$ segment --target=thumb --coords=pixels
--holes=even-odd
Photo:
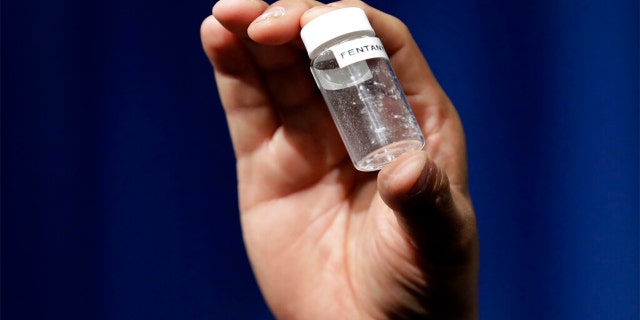
[[[378,177],[378,188],[383,201],[394,211],[400,226],[412,241],[421,256],[433,267],[456,267],[471,264],[474,257],[475,235],[475,223],[468,199],[453,194],[446,173],[435,164],[425,151],[408,152],[399,158],[381,171]]]

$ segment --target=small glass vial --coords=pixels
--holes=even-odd
[[[361,171],[378,171],[406,151],[423,149],[425,139],[392,68],[388,57],[380,40],[376,37],[364,11],[359,8],[350,7],[329,12],[310,21],[301,31],[301,37],[311,60],[310,69],[325,100],[354,166]]]

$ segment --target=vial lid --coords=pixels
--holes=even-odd
[[[371,26],[364,10],[354,7],[349,7],[328,12],[317,17],[306,24],[302,29],[300,35],[310,58],[313,52],[321,46],[334,39],[352,33],[365,31],[370,33],[372,36],[376,34]]]

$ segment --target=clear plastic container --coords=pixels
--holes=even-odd
[[[424,145],[424,137],[395,75],[383,46],[371,27],[364,11],[358,8],[346,8],[329,12],[309,22],[302,30],[301,35],[311,59],[311,71],[326,102],[355,168],[362,171],[374,171],[379,170],[405,152],[422,149]]]

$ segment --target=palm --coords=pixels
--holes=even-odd
[[[409,257],[411,249],[400,235],[392,212],[382,201],[377,193],[375,174],[358,172],[352,166],[326,112],[322,111],[324,122],[317,123],[319,117],[311,117],[324,132],[309,132],[313,124],[284,121],[276,128],[273,135],[263,142],[263,146],[238,158],[238,172],[255,172],[249,177],[241,177],[240,184],[242,213],[241,217],[247,249],[258,279],[271,305],[282,312],[295,314],[297,308],[322,319],[340,318],[340,316],[376,312],[365,307],[374,305],[366,293],[372,291],[367,286],[371,285],[369,273],[382,274],[374,270],[367,270],[365,266],[370,264],[388,267],[388,262]],[[319,107],[327,108],[316,98]],[[270,181],[267,187],[260,181]]]
[[[215,68],[217,82],[227,117],[237,160],[238,182],[243,233],[250,260],[267,301],[276,315],[287,318],[302,314],[307,318],[329,319],[371,317],[380,318],[394,310],[413,309],[432,286],[426,280],[429,276],[423,266],[425,259],[413,244],[416,239],[409,236],[394,212],[379,194],[377,174],[357,172],[350,162],[327,110],[309,73],[308,60],[295,43],[259,34],[252,38],[264,38],[264,42],[283,42],[278,46],[259,44],[228,31],[210,17],[203,25],[203,44]],[[424,69],[414,75],[399,73],[400,80],[420,80],[432,85],[405,89],[419,121],[423,126],[432,157],[446,172],[451,182],[453,197],[460,207],[472,214],[465,186],[464,142],[460,125],[455,113],[441,110],[453,110],[435,82],[424,62],[419,64]],[[220,9],[217,16],[228,28],[246,30],[243,20],[252,21],[251,6],[232,14]],[[412,184],[416,181],[395,181],[395,185]],[[426,237],[418,240],[420,248],[424,245]],[[443,136],[454,141],[444,145]]]
[[[260,204],[257,209],[244,211],[242,218],[246,241],[252,262],[257,268],[256,273],[262,287],[267,288],[266,297],[272,297],[270,303],[294,314],[296,310],[286,310],[292,307],[326,319],[347,315],[379,311],[370,309],[374,304],[368,293],[374,292],[369,286],[378,284],[371,282],[374,274],[383,275],[382,271],[390,267],[389,262],[409,255],[409,248],[396,231],[394,225],[386,225],[393,217],[375,193],[375,180],[353,185],[328,176],[326,181],[309,187],[295,194],[281,198],[272,204]],[[382,270],[368,270],[367,265],[377,265]],[[309,207],[309,203],[318,203],[318,199],[322,199],[322,203]],[[377,279],[389,283],[394,279]],[[388,226],[393,230],[385,230]]]

